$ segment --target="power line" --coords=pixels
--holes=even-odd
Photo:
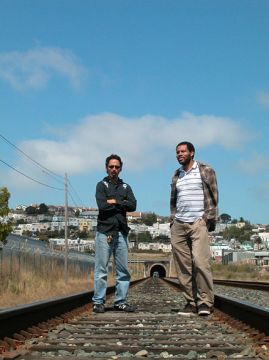
[[[46,184],[34,179],[31,177],[18,170],[11,165],[0,159],[0,161],[10,168],[17,172],[18,173],[31,180],[41,185],[54,189],[62,191],[65,189],[59,188],[57,188]]]
[[[68,191],[68,193],[73,202],[76,207],[80,207],[79,206],[74,199],[70,191]]]
[[[64,179],[64,177],[58,174],[57,174],[45,167],[41,164],[32,158],[27,154],[15,145],[5,137],[1,134],[0,133],[0,138],[1,138],[7,143],[21,153],[30,160],[37,166],[42,169],[42,171],[48,175],[54,177],[55,179],[55,176],[59,178]],[[63,185],[63,182],[56,178],[55,180],[60,181]]]
[[[68,178],[68,182],[73,191],[81,203],[82,206],[86,207],[84,203],[73,186],[72,185],[69,179]],[[73,201],[75,204],[75,202],[70,192],[69,193],[69,194]]]

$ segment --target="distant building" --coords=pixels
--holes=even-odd
[[[86,240],[78,238],[76,239],[68,239],[68,247],[69,249],[73,249],[78,251],[83,252],[87,250],[91,250],[94,251],[95,247],[95,241],[93,240]],[[49,243],[53,249],[57,249],[62,250],[65,246],[65,239],[63,238],[50,238],[49,241]]]
[[[259,266],[266,267],[268,267],[269,269],[269,251],[262,251],[258,252],[255,252],[255,264]]]
[[[171,223],[158,224],[160,223],[155,223],[151,226],[148,226],[148,230],[153,238],[158,237],[163,235],[168,237],[169,238],[171,237],[170,224]]]
[[[65,206],[59,205],[58,206],[54,205],[48,205],[48,211],[53,214],[55,215],[64,216],[65,214]],[[74,216],[75,213],[75,209],[72,207],[68,207],[67,210],[68,216]]]
[[[128,225],[133,232],[139,234],[137,233],[142,233],[148,231],[148,226],[144,224],[137,224],[129,223]]]
[[[211,258],[212,258],[217,261],[222,262],[223,250],[231,250],[230,246],[226,244],[221,244],[221,243],[219,244],[211,244],[210,246],[210,250]]]
[[[142,218],[142,213],[140,212],[127,212],[127,219],[128,221],[139,220]]]
[[[83,218],[79,219],[79,231],[84,232],[90,232],[88,231],[93,230],[93,221],[91,219],[87,218]]]
[[[20,204],[22,205],[18,205],[14,208],[19,211],[21,211],[19,210],[25,211],[28,206],[24,205]]]
[[[269,269],[269,251],[256,251],[234,250],[228,249],[222,248],[224,249],[216,249],[215,256],[215,260],[224,263],[222,264],[237,263],[245,263],[263,267],[268,267]]]
[[[36,220],[39,222],[50,221],[52,221],[53,216],[50,214],[40,214],[36,216]]]
[[[266,229],[266,227],[261,225],[256,225],[252,230],[252,232],[257,233],[264,232]]]
[[[268,250],[269,248],[269,232],[259,232],[258,235],[262,241],[262,243]]]
[[[156,251],[171,252],[172,249],[171,244],[165,244],[157,242],[153,242],[155,243],[139,243],[138,245],[138,249],[141,250],[151,250]]]
[[[79,218],[83,218],[88,219],[97,220],[99,212],[98,209],[89,209],[89,210],[81,212],[79,216]]]
[[[11,211],[8,215],[8,216],[10,219],[14,219],[15,221],[20,220],[24,220],[26,219],[26,215],[22,213],[11,213]]]
[[[216,228],[214,232],[214,233],[218,233],[223,231],[227,228],[232,227],[230,226],[235,226],[235,224],[227,223],[223,223],[217,222],[216,224]]]
[[[44,222],[42,223],[36,223],[18,224],[18,225],[14,230],[13,232],[17,234],[22,235],[24,231],[28,231],[33,233],[40,232],[45,232],[51,229],[51,222]]]
[[[247,251],[252,250],[253,250],[253,244],[251,242],[247,241],[247,242],[242,243],[240,247],[242,249]]]
[[[246,223],[244,222],[236,222],[238,223],[234,224],[237,228],[241,228],[245,227]]]

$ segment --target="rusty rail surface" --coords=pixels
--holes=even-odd
[[[227,296],[223,295],[215,295],[215,301],[214,306],[225,313],[230,315],[234,318],[243,322],[246,324],[255,328],[259,331],[269,335],[269,311],[266,309],[259,306],[250,305],[246,302],[241,300],[237,300]],[[177,281],[173,279],[172,281],[166,278],[165,280],[174,286],[180,289],[180,286]],[[246,282],[242,282],[240,287],[244,287],[242,284]],[[238,284],[241,282],[237,282]],[[231,287],[232,285],[229,283]],[[228,285],[228,283],[225,284]]]
[[[56,317],[74,310],[90,303],[93,295],[93,291],[85,291],[87,292],[82,292],[72,295],[63,297],[59,297],[51,299],[5,309],[0,311],[0,339],[11,336],[15,333],[24,330],[41,322],[47,321],[49,319]],[[107,288],[107,294],[111,294],[115,291],[115,287],[112,286]],[[131,285],[135,284],[145,279],[140,279],[138,280],[132,281]]]
[[[113,310],[113,288],[110,289],[106,304],[106,313],[96,314],[92,313],[91,292],[69,297],[69,300],[74,303],[78,295],[79,308],[75,308],[74,304],[67,312],[45,319],[47,313],[51,311],[46,309],[45,304],[36,304],[35,315],[43,312],[44,319],[23,330],[18,326],[15,334],[7,336],[3,330],[4,337],[0,344],[0,359],[36,360],[57,358],[69,360],[86,358],[103,359],[127,359],[131,357],[142,358],[168,358],[179,359],[210,358],[214,357],[219,359],[245,357],[252,359],[267,359],[269,340],[264,331],[258,331],[259,326],[255,328],[235,319],[219,310],[226,310],[220,298],[216,303],[216,309],[213,314],[208,317],[201,317],[196,314],[185,314],[181,312],[185,302],[182,295],[174,281],[169,283],[159,278],[147,278],[135,282],[131,287],[129,293],[129,299],[131,303],[137,306],[137,311],[133,313],[124,313]],[[48,308],[53,307],[61,308],[61,299],[54,299]],[[6,318],[0,317],[0,329],[4,319],[8,330],[7,311]],[[29,306],[25,311],[28,318],[33,317]],[[20,314],[22,322],[23,309],[21,307]],[[243,311],[249,313],[249,309],[243,307]],[[65,310],[69,308],[65,304]]]

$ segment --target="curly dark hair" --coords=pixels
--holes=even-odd
[[[182,145],[186,145],[189,151],[194,153],[195,155],[195,148],[193,144],[187,141],[182,141],[184,142],[179,142],[181,143],[177,144],[176,148],[177,150],[178,146]],[[194,157],[193,155],[192,159]]]
[[[119,161],[120,163],[121,169],[123,165],[123,163],[120,157],[121,156],[119,156],[115,154],[112,154],[106,158],[106,163],[105,161],[106,167],[107,167],[109,163],[110,160],[114,159]]]

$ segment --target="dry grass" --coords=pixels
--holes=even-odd
[[[254,281],[269,282],[269,271],[266,270],[266,268],[259,268],[253,265],[249,264],[238,263],[234,264],[223,265],[219,263],[213,263],[212,265],[213,277],[216,279],[231,280]]]
[[[74,294],[80,292],[93,290],[93,273],[92,269],[89,273],[73,273],[69,271],[67,283],[65,279],[63,266],[55,265],[53,267],[53,271],[51,271],[51,267],[47,263],[42,264],[42,269],[39,268],[37,272],[24,267],[15,260],[12,264],[12,273],[10,270],[10,260],[5,260],[1,263],[0,280],[0,309],[12,307],[61,296]],[[132,280],[143,277],[144,273],[143,264],[130,264],[130,272],[132,276]],[[113,272],[108,274],[108,285],[110,286],[114,285],[115,274]]]
[[[90,290],[92,286],[91,285],[90,279],[69,278],[67,284],[63,279],[58,279],[55,281],[52,279],[42,279],[34,274],[26,273],[23,272],[20,277],[19,281],[15,279],[5,280],[5,289],[1,285],[0,304],[0,308],[5,308],[30,303],[37,301],[74,293],[84,291]]]
[[[155,259],[164,260],[168,260],[171,258],[171,254],[169,253],[162,253],[164,252],[155,253],[151,251],[147,252],[140,252],[134,253],[136,252],[130,252],[129,255],[129,259],[136,260],[134,259],[143,260],[157,260]]]
[[[4,260],[1,265],[0,280],[0,308],[5,308],[33,302],[59,296],[90,290],[93,286],[92,274],[81,273],[78,275],[71,272],[68,276],[67,282],[65,282],[64,270],[62,266],[54,266],[52,272],[50,267],[45,264],[36,271],[34,271],[18,264],[16,259],[12,265],[12,272],[8,265],[9,261]]]
[[[65,279],[63,266],[53,266],[53,271],[43,263],[41,271],[33,271],[13,261],[12,266],[12,272],[10,272],[10,261],[1,263],[0,274],[0,309],[26,304],[55,297],[74,294],[80,292],[93,290],[93,269],[88,273],[69,272],[67,284]],[[269,282],[269,272],[264,269],[259,269],[252,265],[244,264],[234,264],[224,265],[216,263],[212,265],[214,279],[232,279],[249,280]],[[129,258],[133,260],[153,260],[170,259],[170,255],[162,254],[134,253],[130,253]],[[144,268],[143,263],[134,262],[129,265],[132,280],[138,279],[144,277]],[[114,284],[115,275],[113,270],[108,276],[108,285],[110,286]]]

